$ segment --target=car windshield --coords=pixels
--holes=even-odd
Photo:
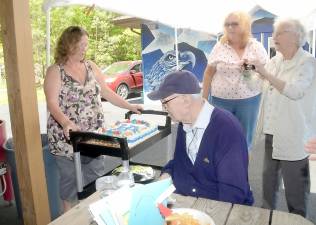
[[[112,76],[117,74],[120,73],[127,71],[129,68],[129,63],[127,62],[120,62],[118,63],[114,63],[110,65],[103,70],[103,73],[109,76]]]

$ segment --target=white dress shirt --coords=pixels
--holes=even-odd
[[[204,134],[205,130],[209,124],[212,113],[214,109],[214,106],[213,106],[208,103],[209,102],[204,100],[204,103],[200,112],[193,126],[191,126],[187,124],[183,124],[183,128],[186,133],[186,147],[187,153],[192,163],[193,164],[194,164],[199,148],[202,138]]]

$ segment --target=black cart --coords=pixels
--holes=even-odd
[[[158,132],[139,143],[136,144],[129,147],[126,138],[123,138],[105,135],[92,132],[79,132],[81,131],[70,132],[70,139],[73,146],[74,154],[74,159],[76,175],[78,198],[80,200],[85,198],[94,192],[94,182],[84,187],[83,184],[83,179],[81,167],[81,160],[80,158],[81,154],[92,157],[97,157],[101,155],[106,155],[111,156],[118,157],[122,158],[123,164],[129,166],[129,159],[134,156],[145,150],[150,146],[169,135],[171,132],[171,120],[167,113],[167,112],[158,111],[154,110],[143,110],[141,114],[145,114],[160,115],[165,117],[165,126],[158,126]],[[125,114],[125,119],[130,119],[131,115],[135,113],[130,111]]]

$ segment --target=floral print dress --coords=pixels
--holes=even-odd
[[[84,86],[70,76],[64,69],[62,65],[59,65],[61,80],[61,87],[58,99],[59,101],[59,106],[64,114],[82,130],[80,131],[95,131],[99,128],[104,126],[104,116],[102,108],[100,92],[101,92],[101,88],[96,80],[92,69],[88,62],[84,62],[87,72],[86,80]],[[48,116],[47,129],[50,150],[53,155],[65,156],[72,159],[73,155],[73,148],[70,141],[66,139],[65,135],[64,135],[62,126],[55,120],[51,114]]]

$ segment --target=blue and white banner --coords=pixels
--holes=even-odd
[[[147,99],[147,94],[157,88],[165,76],[169,73],[176,70],[185,69],[194,73],[201,82],[202,82],[204,70],[207,64],[207,56],[211,51],[216,42],[216,38],[213,36],[205,33],[189,30],[191,29],[177,29],[157,23],[142,24],[142,54],[143,64],[144,86],[144,97],[145,103],[151,100]]]

